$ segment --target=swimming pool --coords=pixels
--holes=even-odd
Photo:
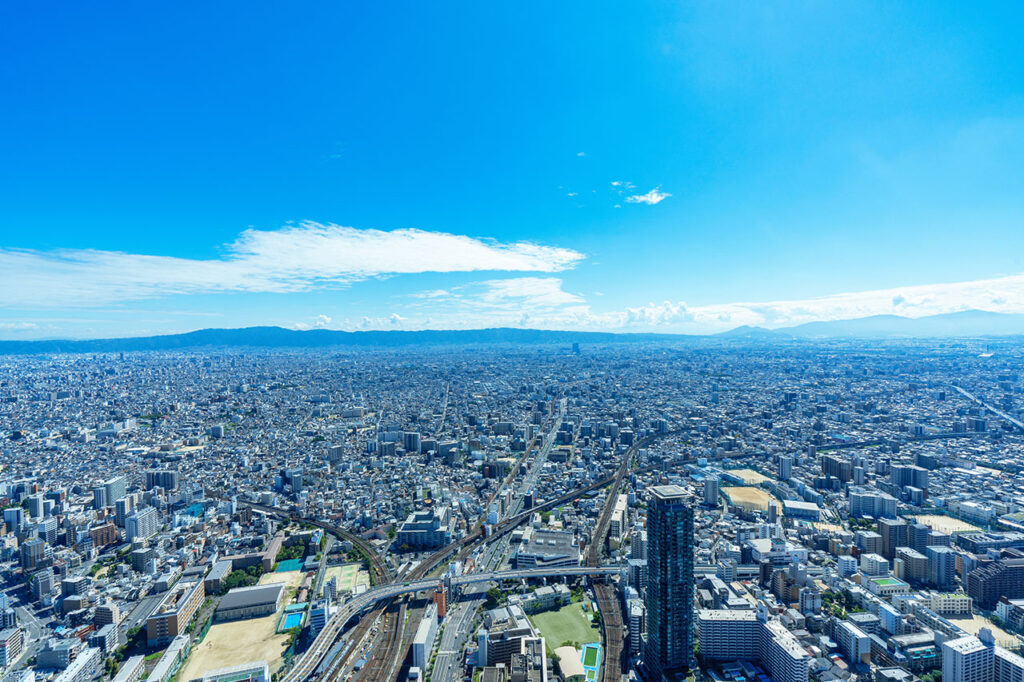
[[[285,615],[282,625],[282,630],[287,630],[301,626],[303,615],[301,612],[293,612]]]

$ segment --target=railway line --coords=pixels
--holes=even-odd
[[[406,578],[414,587],[452,555],[463,561],[485,539],[490,540],[509,533],[535,513],[567,503],[580,496],[615,483],[615,490],[620,489],[624,475],[628,472],[636,450],[664,437],[680,434],[680,430],[672,430],[646,439],[632,447],[624,456],[624,460],[614,474],[556,497],[498,523],[485,535],[483,529],[478,527],[464,537],[433,553],[419,565]],[[332,618],[310,648],[282,679],[282,682],[298,682],[312,678],[351,614],[347,613],[344,618]],[[365,539],[328,523],[307,519],[280,509],[246,502],[256,509],[312,524],[351,542],[368,556],[372,571],[379,581],[378,585],[393,584],[394,576],[388,566]],[[597,593],[609,606],[609,613],[618,609],[613,589],[602,589]],[[617,620],[612,616],[606,618],[606,627],[618,628],[617,634],[620,650],[623,628],[620,614]],[[593,554],[599,560],[601,543],[593,543],[588,552],[588,562]],[[606,656],[606,665],[619,664],[620,656]],[[657,469],[661,465],[651,465],[635,469],[638,473]],[[404,657],[406,647],[398,646],[393,655]],[[605,535],[610,516],[599,520]],[[394,631],[388,631],[391,641],[397,641]],[[708,458],[713,460],[727,458],[722,455]],[[430,585],[423,584],[417,589],[429,589]],[[393,672],[396,666],[390,665],[386,669]],[[398,589],[395,594],[401,594],[404,589]],[[608,632],[612,636],[616,636],[616,632]]]

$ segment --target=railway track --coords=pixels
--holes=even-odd
[[[388,654],[398,648],[405,614],[405,604],[395,599],[387,607],[385,615],[386,625],[381,635],[380,644],[375,647],[377,651],[368,661],[366,665],[355,679],[373,682],[389,679],[389,673],[393,658]]]
[[[458,560],[463,560],[486,539],[494,539],[510,532],[537,512],[547,510],[614,483],[614,493],[619,490],[636,450],[664,437],[679,434],[679,429],[649,437],[632,447],[624,456],[624,460],[615,474],[547,501],[495,525],[486,537],[481,527],[475,528],[466,536],[433,553],[405,578],[411,580],[422,579],[437,568],[441,563],[454,554]],[[311,524],[350,542],[367,557],[376,585],[389,584],[395,580],[393,573],[370,543],[360,536],[328,523],[302,517],[292,512],[260,504],[239,501],[256,509],[292,520]],[[593,543],[587,556],[596,556],[599,562],[601,543]],[[618,627],[618,641],[621,649],[622,626],[620,613],[617,625],[613,617],[611,627]],[[366,623],[372,623],[379,611],[375,610],[361,620],[359,627]],[[329,669],[335,676],[342,666],[336,661],[332,661]],[[610,517],[610,511],[599,525],[603,526],[605,535]],[[637,472],[656,470],[659,464],[638,468]],[[340,628],[333,628],[327,635],[335,638],[340,635]],[[403,660],[406,647],[400,646],[393,650],[397,656],[400,647]],[[322,657],[329,653],[321,648],[315,656]],[[311,672],[303,675],[301,679],[310,679],[316,675]],[[385,635],[391,635],[391,641],[397,641],[395,633],[390,630]],[[387,669],[389,674],[394,672],[396,665],[390,665]],[[725,458],[721,455],[707,458],[715,460]],[[614,603],[614,590],[610,590],[611,598]],[[610,656],[606,656],[606,663],[614,659]],[[327,674],[327,679],[334,679]]]

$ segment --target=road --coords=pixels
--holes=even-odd
[[[954,389],[964,396],[983,407],[990,412],[1000,417],[1020,430],[1024,432],[1024,423],[1011,417],[1005,413],[967,391],[959,386],[953,385]]]
[[[477,584],[467,586],[460,600],[450,608],[446,620],[445,629],[440,642],[431,677],[434,682],[459,682],[462,678],[465,643],[473,635],[472,627],[478,610],[485,600],[487,584]]]
[[[283,678],[284,682],[296,682],[309,678],[333,644],[338,635],[349,620],[380,601],[403,595],[436,588],[438,581],[435,577],[375,587],[343,603],[337,613],[331,617],[324,629],[307,652],[293,666]],[[456,587],[477,582],[488,582],[508,579],[512,580],[545,577],[588,575],[611,575],[621,572],[622,566],[592,567],[529,569],[506,571],[491,571],[461,575],[451,579],[452,586]]]

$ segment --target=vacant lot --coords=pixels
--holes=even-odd
[[[917,523],[922,523],[930,527],[934,530],[949,534],[956,532],[964,532],[979,531],[983,529],[955,518],[943,515],[920,515],[916,517]]]
[[[582,603],[573,603],[559,609],[536,614],[529,617],[534,626],[546,639],[546,643],[549,653],[566,642],[573,642],[581,645],[592,642],[601,642],[601,631],[591,625],[589,614],[585,612]]]
[[[741,477],[747,485],[755,486],[765,481],[769,481],[771,479],[758,472],[751,469],[738,469],[736,470],[729,470],[729,473]]]
[[[289,643],[289,636],[284,634],[279,635],[274,632],[277,614],[260,618],[213,624],[202,643],[193,648],[187,662],[178,676],[179,681],[199,678],[208,671],[254,661],[267,660],[272,674],[281,667],[283,655]]]
[[[769,504],[774,504],[779,512],[781,512],[781,505],[771,494],[759,488],[747,487],[723,487],[722,490],[729,498],[734,505],[742,507],[746,509],[759,510],[767,512]]]

